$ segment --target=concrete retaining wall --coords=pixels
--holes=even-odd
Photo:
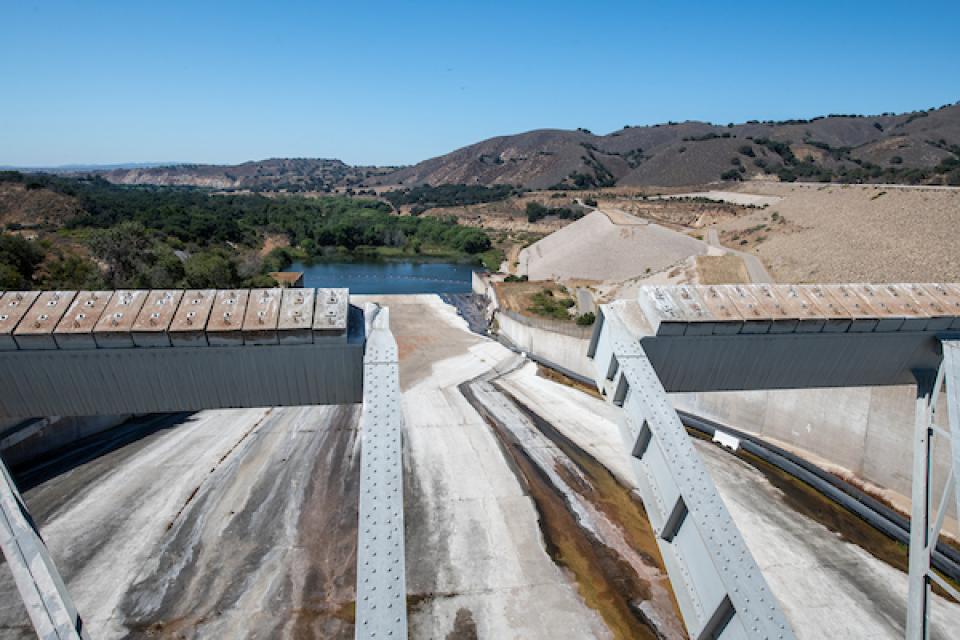
[[[475,271],[471,272],[471,284],[473,293],[481,295],[486,295],[488,286],[486,279]]]
[[[890,492],[885,496],[902,509],[908,509],[911,491],[915,388],[911,386],[673,394],[674,406],[748,432],[795,452],[822,466],[834,465],[852,473],[855,477]],[[939,500],[949,468],[950,443],[940,440],[935,450],[934,478],[935,496]],[[941,394],[937,409],[939,424],[946,426],[946,394]],[[947,512],[955,514],[955,507]]]
[[[592,363],[586,356],[588,339],[559,333],[532,326],[501,311],[496,316],[500,332],[519,348],[542,357],[580,375],[593,379]]]
[[[835,472],[847,471],[857,480],[873,485],[901,509],[908,510],[911,489],[915,388],[911,386],[670,394],[675,407],[721,422],[779,445]],[[500,311],[497,315],[500,330],[512,343],[525,350],[589,378],[595,377],[592,364],[586,357],[588,339],[564,335],[518,321]],[[941,442],[936,451],[934,475],[935,494],[939,500],[949,466],[949,443]],[[938,408],[939,422],[946,426],[945,394],[941,394]],[[960,534],[955,521],[946,528]],[[955,514],[955,507],[947,513]]]
[[[61,417],[57,416],[26,421],[17,429],[3,428],[4,435],[0,441],[0,452],[6,465],[14,466],[24,463],[55,450],[66,446],[81,439],[115,427],[127,420],[130,416]],[[7,424],[3,427],[13,427]]]

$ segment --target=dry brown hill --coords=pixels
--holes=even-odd
[[[589,188],[618,185],[641,186],[677,186],[773,175],[787,181],[800,180],[960,184],[960,103],[926,111],[875,116],[843,115],[778,122],[752,122],[723,126],[700,122],[689,122],[627,128],[599,137],[585,130],[540,130],[489,139],[370,180],[377,184],[512,184],[532,188]]]

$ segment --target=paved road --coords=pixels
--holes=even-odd
[[[28,504],[93,638],[132,637],[353,637],[349,611],[354,597],[358,452],[356,440],[358,406],[210,411],[134,423],[89,442],[70,455],[19,474]],[[0,638],[35,638],[6,566],[0,566]]]
[[[774,283],[773,279],[760,260],[754,255],[725,247],[720,242],[718,232],[714,227],[707,230],[707,243],[714,247],[721,248],[732,254],[740,256],[743,260],[749,276],[752,283]]]

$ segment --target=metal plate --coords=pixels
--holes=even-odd
[[[13,336],[14,331],[22,319],[41,293],[37,291],[7,291],[0,299],[0,350],[14,350],[18,348]]]
[[[816,304],[806,291],[795,285],[776,285],[775,292],[787,313],[797,320],[796,332],[801,333],[816,333],[822,331],[825,323],[825,319]]]
[[[701,296],[697,287],[689,285],[680,285],[669,288],[668,292],[675,304],[681,311],[683,317],[687,319],[688,325],[684,334],[697,335],[710,335],[713,331],[713,317]]]
[[[40,295],[14,331],[14,338],[20,349],[56,349],[57,345],[52,333],[77,294],[77,291],[45,291]]]
[[[278,327],[278,336],[280,344],[296,344],[312,342],[312,330],[315,307],[316,289],[287,288],[283,290]]]
[[[758,298],[751,292],[750,288],[740,285],[716,285],[724,293],[745,321],[739,332],[748,334],[757,333],[768,333],[772,322],[770,316]]]
[[[960,285],[956,284],[925,284],[924,286],[930,293],[935,295],[946,309],[951,318],[951,324],[949,330],[960,329]]]
[[[268,344],[274,344],[278,342],[277,331],[282,291],[279,287],[268,289],[254,289],[250,291],[243,324],[243,335],[244,343],[249,345]]]
[[[207,324],[207,339],[209,344],[213,346],[242,345],[243,341],[242,326],[249,294],[249,290],[235,289],[233,290],[220,290],[216,292],[215,300]]]
[[[880,285],[858,284],[852,286],[880,313],[876,331],[902,330],[907,331],[923,330],[927,326],[929,318],[907,289],[894,285]]]
[[[910,293],[921,309],[928,317],[927,329],[939,331],[949,329],[954,320],[960,317],[960,296],[951,296],[948,288],[941,284],[922,284],[913,283],[900,285]]]
[[[880,312],[871,305],[867,300],[857,293],[856,289],[851,285],[837,284],[839,285],[824,285],[824,289],[832,294],[835,300],[850,314],[851,322],[848,332],[867,332],[872,331],[876,328]]]
[[[131,330],[136,319],[146,299],[148,291],[144,290],[117,290],[114,294],[94,328],[93,333],[94,340],[99,348],[118,348],[134,346]]]
[[[183,296],[183,290],[153,290],[149,294],[132,328],[132,337],[135,345],[145,347],[162,347],[171,345],[170,339],[167,332],[179,304]]]
[[[646,317],[648,322],[653,329],[656,335],[683,335],[689,322],[683,311],[668,293],[667,287],[659,286],[641,287],[638,292],[638,302]]]
[[[817,308],[820,315],[824,320],[822,331],[826,333],[846,332],[852,324],[853,319],[851,315],[824,285],[797,285],[801,292],[805,293],[812,304]]]
[[[313,333],[315,342],[332,340],[337,341],[347,340],[347,311],[349,300],[348,290],[344,288],[322,288],[316,290],[316,303],[313,321]]]
[[[770,333],[788,333],[793,332],[797,329],[798,320],[778,293],[776,285],[766,284],[758,284],[751,287],[752,292],[756,295],[764,311],[768,313],[772,321],[770,328]]]
[[[93,330],[110,301],[114,292],[110,291],[80,291],[76,296],[59,323],[53,333],[57,346],[61,349],[76,349],[96,348],[96,343],[93,337]]]
[[[216,290],[211,289],[203,290],[187,290],[174,314],[167,332],[170,341],[173,346],[207,346],[206,326],[215,300]]]
[[[701,298],[715,320],[713,327],[713,334],[718,335],[739,333],[744,319],[737,310],[734,304],[724,292],[716,286],[705,286],[698,288]]]

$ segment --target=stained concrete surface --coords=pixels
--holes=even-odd
[[[358,454],[356,407],[207,411],[167,423],[114,451],[108,446],[76,465],[65,459],[61,475],[39,478],[24,495],[94,637],[352,637]],[[408,592],[411,638],[440,638],[461,632],[484,638],[561,638],[610,637],[599,615],[585,605],[569,572],[554,563],[544,547],[535,506],[523,490],[490,429],[456,387],[495,368],[508,371],[517,357],[494,342],[469,333],[465,322],[435,296],[386,297],[401,353],[401,377],[404,389]],[[709,445],[698,445],[721,494],[800,637],[901,638],[907,577],[790,508],[779,492],[759,472]],[[529,365],[498,380],[500,384],[622,478],[631,479],[615,425],[618,411],[596,399],[536,376]],[[34,637],[6,567],[0,567],[0,638]],[[960,626],[960,607],[935,599],[934,630],[939,638]]]
[[[61,459],[65,472],[25,492],[25,498],[93,638],[142,637],[212,638],[255,637],[352,637],[351,609],[355,584],[356,507],[358,480],[357,406],[207,411],[167,424],[145,437],[74,467],[69,459]],[[7,567],[0,567],[0,638],[35,638]]]
[[[758,470],[712,444],[696,440],[695,444],[721,496],[791,624],[798,638],[811,640],[827,638],[902,639],[908,576],[790,507],[781,490],[773,486]],[[503,378],[502,385],[534,408],[559,429],[621,477],[633,482],[617,426],[618,411],[606,403],[538,376],[532,364]],[[955,637],[960,625],[960,606],[934,595],[932,637],[944,640]]]
[[[400,347],[405,427],[407,577],[411,638],[444,638],[456,630],[468,614],[479,638],[610,638],[599,616],[583,603],[569,575],[552,561],[543,545],[534,504],[517,480],[490,429],[456,387],[498,365],[505,366],[516,356],[498,344],[470,333],[465,322],[435,296],[391,296],[379,300],[390,307],[391,325]]]

